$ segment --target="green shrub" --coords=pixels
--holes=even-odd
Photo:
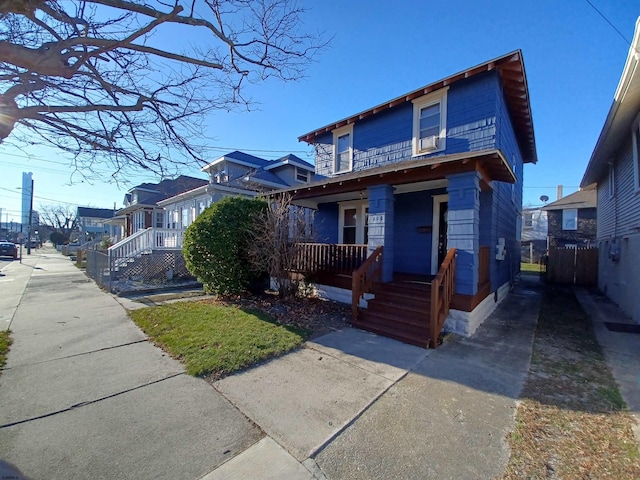
[[[256,270],[251,264],[248,257],[250,235],[256,216],[264,213],[267,207],[265,202],[257,199],[233,198],[229,197],[213,204],[208,208],[190,225],[185,233],[183,252],[188,270],[203,283],[206,292],[222,294],[234,294],[253,289],[265,278],[265,273]]]

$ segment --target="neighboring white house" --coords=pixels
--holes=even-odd
[[[209,205],[226,197],[235,197],[239,196],[249,198],[255,197],[261,193],[284,188],[297,184],[308,183],[314,179],[314,166],[300,159],[294,155],[289,155],[273,161],[262,159],[239,151],[235,151],[218,158],[201,169],[209,175],[209,183],[187,191],[182,192],[157,202],[158,207],[162,208],[165,213],[165,228],[182,230],[187,228]]]
[[[597,182],[597,241],[599,249],[599,288],[624,311],[634,318],[635,322],[640,323],[640,303],[637,296],[640,290],[640,206],[640,17],[637,22],[634,36],[618,86],[609,112],[581,183],[582,188]]]

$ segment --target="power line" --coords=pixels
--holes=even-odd
[[[626,43],[630,46],[631,46],[631,42],[627,38],[595,5],[589,0],[585,0],[610,26],[611,26]]]

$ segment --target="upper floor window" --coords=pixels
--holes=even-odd
[[[634,123],[632,131],[633,162],[634,176],[634,189],[636,193],[640,193],[640,116],[639,114]]]
[[[524,218],[523,225],[524,228],[527,229],[533,228],[533,212],[524,212],[523,215]]]
[[[447,88],[443,88],[435,92],[413,100],[413,136],[412,140],[413,150],[413,155],[421,155],[444,150],[446,145],[446,119],[447,97]]]
[[[308,183],[309,181],[309,171],[296,167],[295,174],[296,181],[304,183]]]
[[[562,212],[562,230],[577,230],[577,223],[578,209],[563,209]]]
[[[333,134],[334,138],[334,173],[340,173],[347,172],[352,170],[353,146],[353,124],[334,130]]]

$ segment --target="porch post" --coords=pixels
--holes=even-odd
[[[480,192],[480,185],[479,181],[481,177],[478,172],[469,172],[447,176],[448,184],[447,190],[449,195],[448,206],[448,248],[456,248],[457,252],[455,280],[455,292],[464,295],[473,295],[477,293],[478,283],[479,250]]]
[[[378,185],[368,187],[369,209],[368,238],[368,255],[379,246],[383,245],[382,282],[388,282],[393,280],[393,267],[394,266],[393,255],[394,244],[393,240],[394,218],[394,188],[389,185]]]

